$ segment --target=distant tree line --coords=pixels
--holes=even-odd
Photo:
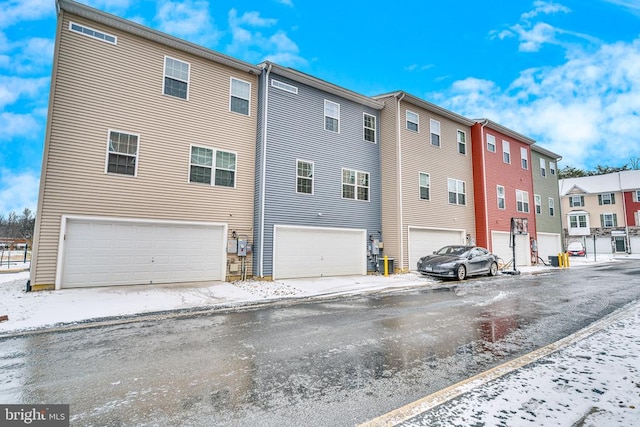
[[[14,212],[9,213],[8,215],[0,214],[0,239],[4,238],[15,239],[23,239],[27,240],[30,247],[33,238],[35,222],[35,214],[30,209],[25,208],[20,216]]]
[[[590,176],[602,175],[627,170],[640,170],[640,157],[632,157],[628,163],[620,167],[614,167],[597,165],[594,170],[583,170],[570,166],[566,166],[563,168],[559,169],[558,173],[559,179],[574,178]]]

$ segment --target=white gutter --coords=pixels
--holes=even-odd
[[[260,241],[258,273],[258,277],[264,277],[264,254],[265,216],[266,194],[266,174],[267,152],[267,130],[268,108],[269,76],[272,66],[270,63],[266,68],[265,76],[263,113],[262,134],[262,162],[261,167],[262,171],[261,180],[260,222]]]
[[[489,123],[489,119],[484,119],[484,122],[481,126],[481,147],[483,171],[483,176],[482,178],[484,195],[487,197],[487,184],[486,171],[487,167],[485,159],[485,148],[484,127]],[[493,251],[492,244],[489,239],[490,234],[489,231],[488,204],[489,203],[488,199],[485,199],[484,207],[485,221],[485,237],[487,244],[491,251]]]
[[[404,91],[397,100],[397,133],[398,173],[397,181],[398,183],[398,203],[399,225],[400,258],[399,266],[400,272],[404,271],[404,259],[403,224],[403,208],[402,185],[402,160],[401,137],[401,127],[400,104],[405,95]]]

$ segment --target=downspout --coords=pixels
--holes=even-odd
[[[262,119],[262,153],[261,176],[260,225],[260,244],[259,271],[258,273],[259,277],[264,277],[264,249],[265,245],[264,241],[265,229],[265,216],[266,194],[266,174],[267,152],[267,127],[268,111],[269,75],[272,68],[272,64],[268,64],[266,68],[265,76]]]
[[[404,271],[404,253],[403,230],[403,208],[402,185],[402,160],[401,137],[401,127],[400,104],[405,95],[404,91],[397,99],[397,154],[398,158],[397,162],[398,168],[398,174],[397,178],[398,186],[398,198],[399,230],[400,253],[399,268],[400,273]]]
[[[490,241],[489,238],[489,226],[488,209],[487,188],[487,184],[486,171],[487,167],[485,158],[485,154],[486,144],[484,136],[484,127],[488,124],[489,120],[484,118],[484,122],[481,126],[481,148],[482,158],[481,156],[483,166],[482,171],[482,175],[483,189],[485,200],[484,199],[485,240],[487,244],[491,251],[493,251],[492,245],[493,241],[489,246]]]

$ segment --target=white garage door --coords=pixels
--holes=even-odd
[[[274,246],[273,279],[353,275],[363,275],[367,273],[366,260],[366,230],[357,229],[316,228],[275,225],[274,230]]]
[[[220,224],[167,223],[144,222],[131,220],[98,219],[88,218],[66,218],[65,227],[65,238],[62,243],[62,254],[61,267],[57,288],[143,284],[174,283],[225,279],[226,255],[224,241],[226,234],[226,225]]]
[[[538,256],[547,264],[550,256],[557,256],[562,250],[561,238],[560,234],[545,233],[537,232],[538,240]]]
[[[431,254],[444,246],[465,244],[465,235],[464,231],[458,230],[426,229],[421,228],[409,227],[408,232],[409,262],[409,270],[416,270],[418,260],[422,257]]]
[[[510,243],[511,234],[508,232],[491,231],[492,241],[492,252],[500,257],[504,265],[513,259],[513,248],[509,247]],[[516,235],[516,266],[527,266],[531,265],[530,254],[530,245],[529,234],[524,235]]]
[[[640,236],[630,236],[630,253],[635,254],[636,254],[640,253]]]

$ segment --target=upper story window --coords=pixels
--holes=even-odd
[[[554,216],[555,214],[555,202],[553,198],[548,198],[549,210],[549,216]]]
[[[235,187],[236,155],[235,153],[212,149],[207,147],[191,146],[190,169],[189,182],[212,184],[216,186]]]
[[[325,122],[324,126],[325,130],[334,132],[339,133],[340,109],[340,105],[337,103],[328,100],[324,100],[324,112]]]
[[[137,164],[139,139],[139,135],[110,130],[109,134],[107,156],[107,163],[106,172],[111,173],[128,175],[132,176],[136,176],[137,172]]]
[[[461,154],[466,154],[466,135],[465,131],[457,130],[457,136],[458,152]]]
[[[363,113],[363,136],[364,140],[375,143],[376,141],[376,117],[367,113]]]
[[[423,200],[430,200],[430,175],[426,173],[420,172],[419,175],[419,189],[420,199]]]
[[[505,197],[505,190],[504,186],[498,185],[497,186],[497,204],[499,209],[504,209],[506,208]]]
[[[342,198],[366,201],[369,201],[369,173],[350,169],[342,169]]]
[[[570,207],[584,207],[585,205],[584,200],[584,196],[578,195],[574,195],[569,197],[569,203]]]
[[[273,79],[271,81],[271,86],[285,91],[290,93],[297,94],[298,94],[298,89],[297,87],[277,80]]]
[[[536,214],[541,214],[541,196],[539,195],[534,195],[535,210]]]
[[[89,27],[72,22],[70,22],[69,27],[70,30],[92,38],[105,42],[116,45],[117,43],[117,37],[104,32],[93,29]]]
[[[570,214],[569,217],[569,224],[570,228],[587,228],[587,216],[584,214]]]
[[[184,99],[188,99],[188,90],[190,74],[190,65],[189,63],[165,56],[164,79],[164,86],[163,93],[166,95],[172,96]]]
[[[617,215],[614,213],[604,213],[606,214],[601,214],[600,219],[601,217],[601,225],[602,227],[607,228],[617,227]]]
[[[636,202],[640,202],[640,190],[636,190],[634,193],[634,201]]]
[[[440,130],[440,122],[432,119],[430,119],[430,132],[431,144],[435,146],[440,146],[441,131]]]
[[[520,212],[528,213],[529,211],[529,205],[528,192],[520,190],[516,190],[516,195],[517,211]]]
[[[503,162],[507,164],[510,164],[510,145],[509,141],[502,140],[503,156]]]
[[[546,177],[546,162],[544,158],[540,158],[540,172],[542,177]]]
[[[245,115],[249,115],[250,107],[250,102],[251,84],[248,82],[233,78],[231,78],[230,99],[230,111]]]
[[[487,151],[495,153],[496,151],[496,143],[495,136],[488,134],[486,135]]]
[[[313,183],[314,163],[301,160],[297,160],[297,181],[296,192],[304,194],[313,194]]]
[[[613,193],[604,193],[598,195],[598,199],[599,205],[611,205],[615,204],[615,197]]]
[[[522,147],[520,148],[521,154],[521,161],[522,169],[528,169],[528,153],[526,148]]]
[[[419,114],[415,113],[408,110],[406,112],[406,125],[407,129],[416,132],[418,132],[419,128]]]
[[[464,181],[448,178],[448,200],[450,204],[466,205],[466,185]]]
[[[556,164],[553,162],[549,162],[549,167],[551,176],[556,174]]]

